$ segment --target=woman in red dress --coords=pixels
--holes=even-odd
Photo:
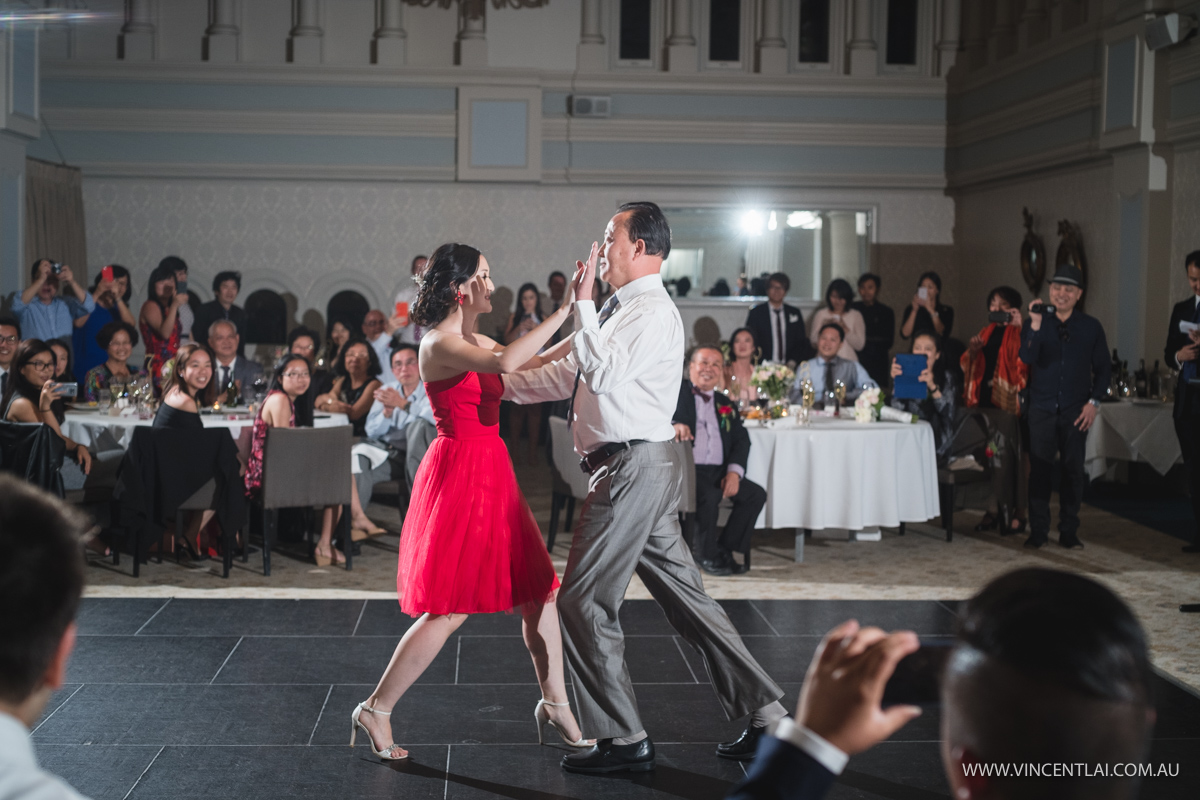
[[[176,292],[176,278],[174,270],[160,264],[151,274],[149,282],[150,298],[143,305],[140,312],[139,321],[147,358],[147,368],[157,389],[161,384],[161,373],[164,364],[175,356],[180,346],[181,326],[177,312],[187,301],[187,295]]]
[[[543,697],[534,708],[541,742],[543,725],[549,723],[570,746],[587,747],[594,743],[583,738],[566,699],[559,618],[554,602],[558,581],[538,527],[519,488],[498,425],[502,375],[565,354],[570,338],[540,359],[536,354],[566,320],[581,273],[577,271],[568,302],[536,328],[506,347],[475,331],[477,315],[491,311],[492,284],[487,261],[474,247],[446,243],[435,252],[426,267],[410,318],[427,329],[420,343],[419,366],[439,432],[420,464],[401,536],[397,584],[401,610],[418,618],[402,638],[374,693],[352,712],[352,742],[359,727],[369,735],[372,752],[386,760],[403,760],[409,753],[392,741],[389,717],[397,701],[434,659],[447,640],[470,614],[516,610],[522,614],[524,639],[532,658]]]

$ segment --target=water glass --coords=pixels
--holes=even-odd
[[[110,389],[104,388],[98,390],[98,410],[101,412],[107,412],[111,406],[112,400],[112,394]]]

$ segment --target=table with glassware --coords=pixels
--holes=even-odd
[[[1085,466],[1090,479],[1097,479],[1106,473],[1112,461],[1134,461],[1148,463],[1161,475],[1165,475],[1174,464],[1182,463],[1182,454],[1174,428],[1172,402],[1148,398],[1125,398],[1119,401],[1101,403],[1096,419],[1087,437],[1085,453]]]
[[[767,500],[755,528],[797,528],[796,561],[802,560],[804,530],[843,529],[857,531],[883,526],[896,527],[902,522],[923,522],[939,516],[937,464],[932,426],[925,422],[905,423],[882,421],[860,424],[851,418],[826,416],[813,412],[808,425],[800,425],[792,415],[773,420],[746,420],[751,445],[745,477],[766,489]]]

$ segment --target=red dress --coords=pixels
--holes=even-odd
[[[397,585],[400,607],[407,615],[504,612],[528,603],[545,603],[559,583],[537,524],[518,486],[505,443],[499,436],[499,404],[504,385],[499,375],[468,373],[425,385],[439,432],[417,470],[400,541]]]

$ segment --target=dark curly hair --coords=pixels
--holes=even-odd
[[[132,346],[136,346],[139,342],[139,334],[135,327],[119,319],[110,322],[103,326],[98,332],[96,336],[96,341],[100,348],[107,351],[107,350],[117,332],[125,331],[129,337]]]
[[[445,319],[457,305],[456,294],[460,286],[471,278],[477,270],[481,254],[476,248],[464,244],[448,243],[439,247],[433,253],[420,277],[418,294],[410,311],[410,318],[420,326],[433,327]]]
[[[344,386],[349,389],[349,373],[345,365],[346,354],[352,346],[361,345],[365,347],[369,361],[367,371],[368,381],[382,374],[382,367],[374,347],[361,335],[355,335],[348,340],[339,352],[333,367],[333,371],[336,376],[348,379]]]

